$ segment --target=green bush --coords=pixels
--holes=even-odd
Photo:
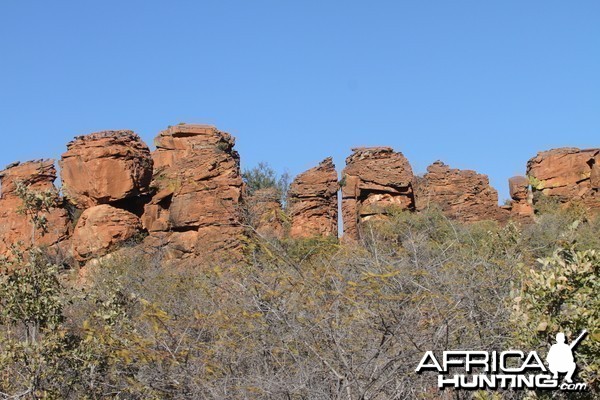
[[[515,305],[514,320],[518,327],[517,338],[524,344],[545,354],[558,332],[563,332],[570,341],[575,339],[585,328],[590,335],[577,346],[576,355],[580,378],[589,384],[592,393],[600,395],[600,251],[596,250],[577,251],[572,248],[557,249],[552,256],[538,260],[540,266],[524,272],[521,292],[514,300]]]

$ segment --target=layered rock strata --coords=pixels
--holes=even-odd
[[[429,166],[424,177],[415,177],[410,164],[404,156],[388,147],[356,148],[347,159],[340,183],[331,157],[297,176],[289,188],[287,206],[283,211],[278,188],[266,188],[250,193],[244,193],[238,153],[234,149],[234,137],[212,126],[179,124],[162,131],[155,140],[156,150],[152,153],[133,131],[105,131],[77,137],[68,146],[60,161],[64,198],[55,187],[56,171],[53,159],[11,164],[0,173],[0,257],[10,257],[15,247],[24,250],[33,245],[50,247],[70,254],[78,261],[85,263],[111,253],[125,244],[137,245],[144,239],[139,249],[151,255],[161,254],[171,260],[187,259],[193,262],[220,259],[239,260],[250,229],[262,237],[280,238],[335,237],[338,231],[338,191],[341,186],[341,204],[345,238],[359,239],[364,224],[383,219],[393,210],[420,211],[434,205],[449,217],[465,222],[486,220],[532,222],[533,207],[546,196],[565,204],[579,203],[592,211],[600,211],[600,149],[563,148],[540,152],[527,163],[527,177],[517,176],[509,180],[511,202],[499,208],[497,191],[491,187],[487,176],[474,171],[453,169],[439,161]],[[31,213],[24,212],[20,182],[30,193],[43,192],[50,201],[42,212],[47,221],[47,230],[32,229]]]
[[[332,158],[327,158],[317,166],[306,171],[297,176],[290,186],[288,194],[288,204],[291,221],[290,236],[295,238],[317,236],[338,236],[338,176]]]
[[[471,170],[452,169],[441,161],[436,161],[427,168],[427,172],[419,182],[417,193],[418,200],[417,205],[418,210],[423,210],[434,204],[440,208],[444,214],[451,218],[466,222],[471,222],[485,220],[496,220],[505,218],[498,205],[498,192],[490,186],[488,177]]]
[[[229,134],[207,125],[178,125],[169,128],[159,134],[155,141],[157,149],[152,154],[154,162],[154,174],[152,184],[154,195],[145,208],[143,219],[144,226],[150,233],[150,239],[146,242],[152,245],[159,244],[169,246],[168,253],[171,257],[204,256],[218,252],[222,255],[235,257],[239,252],[245,231],[241,220],[240,209],[242,194],[242,181],[239,163],[239,155],[233,148],[236,140]]]
[[[560,148],[541,152],[527,162],[527,175],[531,178],[534,197],[541,194],[556,199],[562,203],[580,202],[589,208],[595,210],[600,210],[600,149]]]
[[[85,209],[101,204],[109,204],[146,194],[152,177],[153,165],[149,147],[132,131],[122,130],[120,131],[105,131],[77,137],[67,145],[67,150],[62,156],[60,163],[63,191],[67,200],[78,208]]]
[[[353,148],[353,154],[346,159],[346,166],[342,173],[342,179],[340,183],[342,190],[342,210],[344,225],[344,235],[350,239],[358,239],[360,235],[360,227],[366,221],[384,216],[390,208],[402,210],[415,210],[415,200],[413,188],[414,176],[410,164],[402,153],[395,152],[389,147]]]

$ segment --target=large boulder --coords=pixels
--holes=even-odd
[[[80,261],[85,261],[105,255],[115,250],[122,244],[135,237],[142,231],[142,225],[140,219],[135,215],[125,210],[108,205],[98,205],[85,210],[78,219],[71,241],[72,250],[75,258]]]
[[[288,203],[291,220],[290,237],[329,236],[338,237],[338,198],[337,194],[339,186],[337,173],[331,157],[322,161],[319,165],[304,172],[296,177],[292,183],[288,192]]]
[[[534,202],[539,194],[554,198],[562,203],[581,202],[591,209],[600,210],[600,148],[581,150],[577,148],[559,148],[547,151],[541,152],[527,162],[527,173],[533,181]]]
[[[417,207],[419,211],[426,209],[432,205],[440,207],[443,213],[451,218],[466,222],[486,220],[501,220],[507,218],[498,205],[498,192],[490,186],[488,176],[471,170],[452,169],[441,161],[436,161],[427,168],[427,173],[419,181],[417,191]]]
[[[63,190],[69,202],[82,209],[101,204],[110,204],[141,195],[146,194],[152,177],[153,163],[149,148],[134,132],[125,130],[99,132],[77,137],[67,145],[67,151],[62,156],[60,163]]]
[[[342,173],[342,179],[340,183],[342,190],[342,211],[344,227],[344,237],[351,239],[358,239],[360,235],[360,226],[365,221],[382,217],[391,208],[402,210],[415,210],[415,200],[413,190],[414,176],[410,164],[403,154],[388,147],[353,148],[353,154],[346,159],[346,166]]]
[[[157,149],[152,154],[154,162],[154,177],[151,185],[154,192],[151,200],[145,207],[143,219],[145,228],[153,235],[163,238],[161,242],[185,250],[179,253],[184,256],[191,255],[207,255],[219,253],[226,256],[235,256],[236,251],[229,251],[235,247],[241,249],[244,228],[241,223],[240,204],[242,193],[242,181],[239,163],[239,155],[233,148],[236,140],[229,134],[207,125],[178,125],[169,128],[159,134],[155,141]],[[160,232],[166,232],[174,236],[173,240],[166,240]],[[148,243],[156,242],[155,238],[150,238]],[[185,235],[185,241],[177,240]]]
[[[21,163],[13,163],[0,172],[0,256],[11,258],[11,246],[22,243],[22,250],[35,246],[55,246],[69,237],[70,222],[68,214],[62,205],[58,192],[53,183],[56,178],[56,170],[54,166],[54,160],[38,160]],[[53,204],[48,211],[43,213],[47,220],[46,230],[34,230],[30,217],[22,211],[23,201],[16,192],[18,181],[34,192],[45,192],[52,200]]]

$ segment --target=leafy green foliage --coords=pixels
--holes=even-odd
[[[22,205],[19,209],[18,212],[27,216],[30,220],[32,227],[32,245],[35,244],[35,235],[38,231],[42,236],[48,232],[48,222],[46,214],[56,205],[57,197],[56,193],[51,190],[43,191],[36,191],[30,190],[28,186],[21,182],[16,182],[16,194],[22,199]]]
[[[589,333],[589,337],[578,345],[576,353],[581,378],[590,385],[594,391],[600,391],[600,252],[596,250],[577,251],[572,248],[559,248],[549,257],[538,260],[540,267],[525,272],[521,294],[515,298],[514,320],[519,327],[518,338],[531,347],[544,351],[554,342],[555,335],[559,332],[565,333],[566,337],[573,341],[585,328]]]
[[[247,193],[250,195],[258,190],[268,188],[275,188],[279,191],[282,203],[285,204],[288,189],[290,182],[290,177],[288,173],[284,173],[280,176],[265,162],[260,162],[256,167],[244,170],[242,177],[246,187]]]
[[[39,249],[33,249],[27,253],[27,262],[22,255],[18,255],[16,262],[6,263],[0,267],[0,321],[4,324],[15,325],[21,323],[28,328],[28,333],[33,336],[36,332],[49,326],[55,326],[62,321],[62,305],[60,295],[60,285],[57,274],[58,270],[57,266],[48,263]]]

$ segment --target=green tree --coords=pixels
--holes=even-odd
[[[265,162],[260,162],[256,167],[244,170],[242,174],[243,181],[246,185],[247,194],[251,195],[258,190],[268,188],[276,188],[280,195],[282,204],[285,204],[288,189],[290,182],[290,175],[286,172],[280,176]]]

